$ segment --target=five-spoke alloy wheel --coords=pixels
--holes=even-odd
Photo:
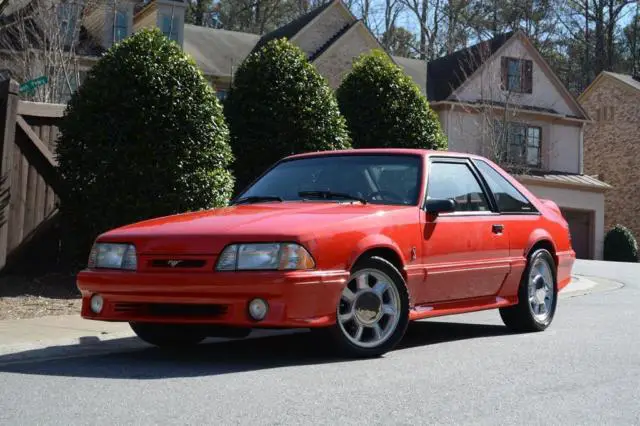
[[[554,260],[550,252],[545,249],[536,249],[529,257],[527,266],[523,275],[518,294],[519,301],[517,305],[500,309],[500,314],[506,326],[515,331],[541,331],[545,329],[551,324],[556,310],[557,300],[557,286]]]
[[[348,355],[361,357],[372,356],[378,356],[392,349],[402,339],[408,324],[408,296],[403,277],[397,269],[389,262],[379,257],[370,257],[359,262],[353,269],[348,282],[342,292],[337,308],[337,318],[336,325],[332,331],[333,336]]]

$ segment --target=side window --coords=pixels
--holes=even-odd
[[[510,183],[498,172],[487,163],[481,160],[474,160],[474,162],[482,174],[495,198],[500,212],[507,213],[529,213],[537,211],[533,205]]]
[[[478,211],[490,211],[487,199],[480,185],[467,164],[460,163],[434,162],[429,165],[428,178],[427,199],[453,199],[456,203],[455,211],[471,212]]]

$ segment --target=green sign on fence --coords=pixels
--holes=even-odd
[[[48,80],[47,76],[42,76],[35,79],[30,80],[20,85],[19,89],[20,93],[29,92],[33,92],[36,88],[45,84],[49,81]]]

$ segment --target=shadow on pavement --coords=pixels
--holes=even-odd
[[[137,338],[115,339],[92,346],[100,350],[100,354],[86,353],[81,344],[64,347],[66,355],[51,359],[54,355],[47,354],[53,347],[19,353],[21,360],[15,361],[15,355],[0,356],[0,372],[72,377],[124,379],[161,379],[165,378],[209,376],[290,366],[298,366],[349,361],[334,355],[324,339],[318,339],[316,334],[304,332],[260,338],[201,344],[186,351],[169,351],[147,346],[137,346]],[[497,336],[510,334],[504,326],[442,322],[417,322],[411,324],[403,340],[393,352],[401,351],[410,348],[460,340]],[[366,360],[354,360],[350,362],[366,362]]]

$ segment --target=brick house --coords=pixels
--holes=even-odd
[[[640,145],[640,76],[635,77],[605,71],[598,75],[578,98],[583,106],[594,120],[585,130],[584,143],[584,168],[587,173],[597,174],[598,178],[612,185],[617,190],[607,192],[605,199],[605,228],[609,229],[618,223],[628,227],[636,237],[640,236],[640,199],[638,195],[640,191],[640,158],[638,154]]]

